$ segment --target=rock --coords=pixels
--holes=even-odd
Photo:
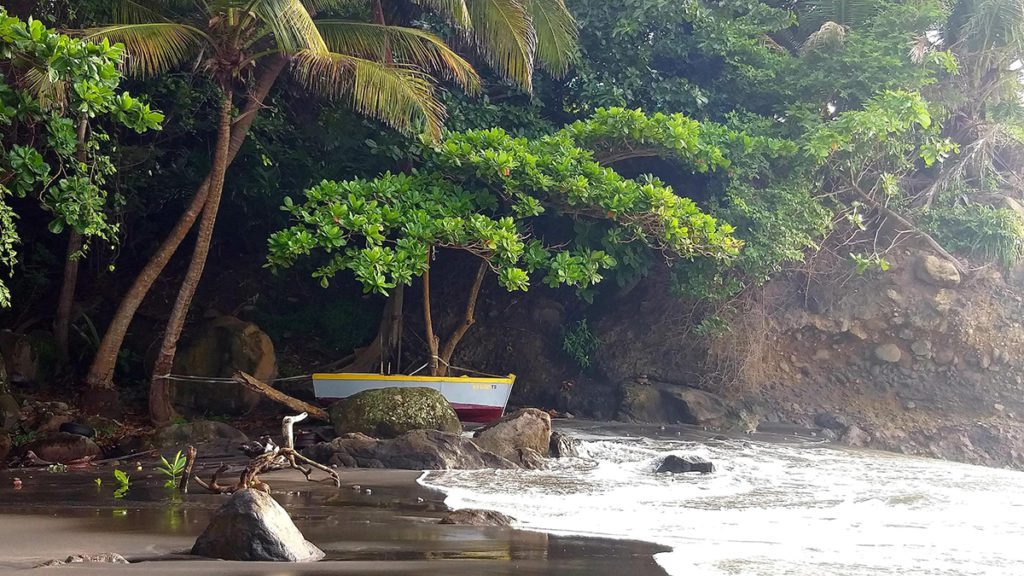
[[[924,254],[918,260],[916,270],[916,275],[919,280],[938,287],[949,288],[955,287],[961,283],[961,277],[955,265],[947,260],[930,254]]]
[[[932,355],[932,345],[930,341],[926,340],[917,340],[912,343],[911,348],[912,353],[916,356],[926,358],[930,358]]]
[[[190,422],[169,425],[157,430],[153,438],[153,442],[157,447],[166,448],[180,448],[188,444],[212,444],[219,448],[232,449],[240,444],[248,441],[248,437],[240,431],[225,423],[205,420],[198,420]]]
[[[841,442],[853,447],[866,447],[871,441],[871,437],[864,431],[856,425],[850,425],[840,439]]]
[[[661,393],[659,389],[647,383],[629,381],[621,384],[621,400],[618,410],[617,418],[628,422],[643,423],[666,422],[670,420],[661,397]]]
[[[579,457],[579,451],[580,441],[573,437],[557,431],[552,431],[549,446],[549,456],[557,458],[574,457]]]
[[[998,412],[1002,412],[1005,410],[1005,406],[1001,404],[997,403],[993,405],[994,410]]]
[[[78,563],[98,563],[121,564],[129,564],[128,560],[116,553],[108,553],[82,554],[69,556],[63,560],[51,560],[36,567],[46,567],[61,566]]]
[[[888,363],[898,363],[902,357],[902,353],[900,349],[897,345],[889,343],[877,346],[874,350],[874,357],[880,361]]]
[[[521,448],[516,450],[516,456],[512,460],[520,464],[521,468],[532,470],[538,470],[546,467],[546,461],[545,456],[530,448]]]
[[[21,409],[16,399],[10,394],[2,394],[0,397],[0,430],[13,431],[18,427],[21,415]]]
[[[244,489],[234,493],[228,501],[216,511],[210,523],[196,541],[190,553],[195,555],[228,560],[253,561],[313,562],[323,558],[325,553],[305,539],[285,510],[266,492],[253,489]]]
[[[0,429],[0,467],[3,467],[3,464],[9,454],[13,444],[12,438],[8,432]]]
[[[843,432],[849,427],[849,423],[844,416],[826,412],[815,415],[814,420],[815,425],[822,428],[839,432]]]
[[[21,411],[21,426],[24,430],[35,431],[38,435],[43,435],[58,431],[61,425],[72,421],[74,417],[69,406],[63,402],[43,402],[28,400],[23,405]]]
[[[388,388],[366,390],[332,404],[328,409],[336,434],[359,433],[380,438],[394,438],[415,430],[436,430],[460,434],[462,429],[455,411],[439,391],[422,387]]]
[[[955,358],[955,353],[951,349],[945,348],[941,348],[933,353],[933,359],[936,364],[943,365],[947,365],[952,364]]]
[[[449,512],[438,524],[453,525],[482,526],[510,526],[515,520],[515,519],[502,513],[490,510],[468,509],[463,509]]]
[[[677,422],[725,430],[748,428],[740,414],[728,405],[725,400],[718,396],[695,388],[678,387],[674,386],[663,390],[663,395],[666,402],[677,415]]]
[[[697,472],[706,474],[714,472],[714,467],[713,463],[705,459],[695,456],[686,455],[684,456],[668,455],[658,466],[655,473],[680,473]]]
[[[35,440],[25,446],[26,451],[30,450],[43,460],[51,462],[65,463],[85,458],[96,457],[102,454],[101,449],[91,439],[75,434],[62,433],[58,432]]]
[[[482,448],[510,460],[519,461],[519,449],[529,449],[539,454],[547,454],[550,448],[551,436],[551,421],[549,413],[533,408],[526,408],[506,416],[495,422],[480,428],[474,435],[474,442]]]
[[[30,334],[20,334],[5,330],[0,332],[0,352],[3,356],[8,380],[13,383],[34,383],[47,382],[55,373],[58,363],[58,357],[56,344],[52,335],[44,331],[35,331]]]
[[[516,463],[480,448],[474,441],[461,435],[433,430],[417,430],[395,439],[378,440],[359,433],[346,434],[327,443],[320,443],[302,451],[304,455],[322,464],[348,467],[405,469],[418,470],[477,469],[491,468],[502,469],[517,468]]]
[[[265,382],[271,382],[277,374],[276,357],[272,340],[256,325],[231,316],[221,316],[208,321],[194,331],[188,331],[182,339],[183,343],[175,357],[174,372],[178,374],[222,378],[229,378],[238,370],[244,371]],[[173,382],[173,401],[179,411],[186,416],[204,416],[210,414],[220,414],[238,416],[249,414],[258,404],[263,396],[237,383]]]

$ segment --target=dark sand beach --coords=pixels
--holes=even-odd
[[[438,525],[446,510],[442,494],[416,484],[420,472],[385,470],[343,470],[340,490],[327,483],[307,483],[294,471],[275,472],[260,477],[272,485],[275,497],[286,508],[307,538],[326,552],[326,560],[310,564],[247,563],[204,560],[185,555],[225,496],[205,493],[197,487],[177,502],[152,470],[152,463],[144,462],[144,472],[132,472],[132,488],[122,500],[113,498],[112,466],[56,473],[41,469],[0,472],[0,570],[5,572],[29,570],[45,561],[83,553],[118,552],[132,562],[128,565],[86,564],[30,570],[41,573],[61,571],[92,574],[135,573],[153,576],[190,574],[299,576],[304,574],[473,575],[505,574],[544,575],[664,575],[652,557],[663,548],[645,543],[556,536],[507,528]],[[18,491],[12,488],[12,477],[21,477],[24,486]],[[96,477],[104,479],[101,487],[93,483]]]

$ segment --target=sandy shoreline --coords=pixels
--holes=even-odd
[[[134,563],[127,565],[84,565],[30,570],[32,574],[71,571],[78,573],[144,573],[151,576],[186,574],[267,574],[293,576],[308,574],[471,575],[503,574],[560,575],[570,574],[652,576],[665,574],[652,557],[664,547],[638,542],[555,536],[506,528],[447,526],[436,524],[446,511],[442,494],[416,484],[420,471],[343,469],[341,490],[329,484],[309,484],[293,471],[274,472],[261,477],[273,487],[275,497],[286,508],[307,538],[328,553],[325,561],[313,564],[291,565],[198,560],[180,555],[188,550],[224,496],[194,492],[178,502],[171,501],[171,493],[162,489],[150,463],[143,463],[146,471],[133,474],[133,486],[127,497],[119,501],[112,497],[112,467],[52,474],[44,470],[0,471],[0,572],[22,572],[45,561],[81,553],[118,552]],[[23,479],[23,489],[14,491],[11,480],[15,475]],[[99,488],[93,482],[97,476],[105,481]]]

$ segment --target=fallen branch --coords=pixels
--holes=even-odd
[[[193,472],[197,451],[193,445],[188,445],[186,448],[186,465],[178,486],[178,490],[183,494],[188,494],[188,484]]]
[[[235,381],[249,389],[260,394],[269,399],[300,413],[305,412],[311,417],[326,422],[330,422],[330,418],[327,412],[323,409],[288,395],[244,372],[238,371],[232,376]]]
[[[313,469],[318,469],[328,474],[336,487],[340,487],[341,483],[337,472],[302,455],[294,449],[293,427],[295,422],[305,419],[308,415],[304,413],[295,416],[284,417],[282,421],[282,432],[284,436],[285,446],[279,447],[271,442],[266,445],[267,451],[252,458],[241,474],[238,482],[233,485],[220,485],[217,481],[219,475],[228,469],[228,465],[222,465],[213,475],[209,483],[202,481],[197,475],[194,480],[209,491],[222,494],[231,493],[242,489],[251,488],[270,493],[270,486],[259,480],[258,475],[268,471],[289,468],[299,470],[309,482]],[[301,466],[298,461],[305,463],[307,467]]]

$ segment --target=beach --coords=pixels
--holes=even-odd
[[[329,483],[308,483],[294,470],[274,472],[261,476],[307,538],[327,553],[325,561],[307,564],[247,563],[200,559],[186,554],[226,495],[207,494],[197,486],[178,502],[171,491],[163,488],[149,461],[143,463],[145,472],[134,472],[130,491],[122,500],[110,497],[111,466],[52,473],[42,469],[0,472],[0,571],[28,570],[46,561],[78,554],[117,552],[132,562],[128,565],[80,564],[34,570],[97,574],[120,573],[155,576],[192,574],[297,576],[308,574],[466,575],[521,574],[664,575],[652,557],[666,548],[640,542],[557,536],[503,527],[474,527],[437,524],[447,511],[442,493],[418,485],[419,472],[390,470],[341,470],[342,486],[339,490]],[[12,488],[12,477],[21,477],[24,486],[18,491]],[[217,465],[205,462],[201,475],[208,475]],[[105,480],[101,486],[94,485],[97,476]]]

